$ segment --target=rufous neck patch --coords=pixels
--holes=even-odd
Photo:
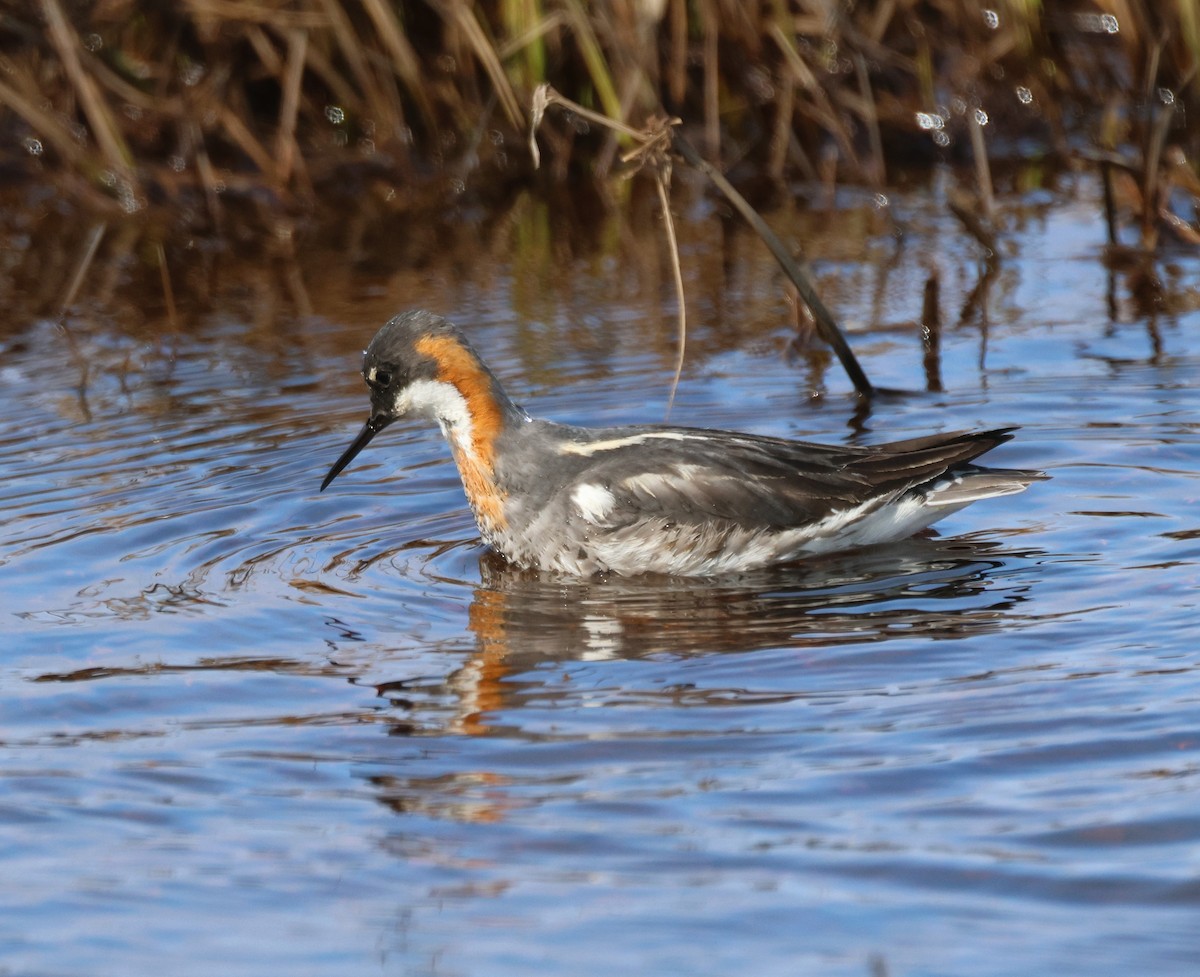
[[[503,413],[493,393],[491,380],[474,355],[450,336],[424,336],[415,343],[416,351],[434,360],[438,365],[438,380],[453,385],[465,400],[471,420],[472,443],[476,457],[490,472],[494,469],[494,444],[504,425]]]

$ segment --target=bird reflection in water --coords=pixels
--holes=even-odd
[[[1035,620],[1021,609],[1034,582],[1027,571],[1038,555],[995,540],[925,538],[784,567],[731,576],[700,579],[649,576],[633,578],[578,579],[541,571],[517,569],[489,552],[480,557],[481,578],[470,607],[468,622],[475,646],[469,660],[446,679],[445,688],[458,702],[450,729],[468,735],[488,735],[495,716],[518,706],[544,684],[532,673],[550,664],[687,655],[744,653],[773,649],[794,649],[802,665],[842,648],[895,641],[964,639],[1020,627]],[[397,688],[377,687],[384,698],[399,695]],[[798,681],[789,698],[804,697],[803,683]],[[690,689],[689,697],[703,698],[704,690]]]

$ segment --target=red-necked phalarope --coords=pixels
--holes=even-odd
[[[1011,437],[1011,429],[939,434],[870,447],[837,447],[725,431],[654,425],[589,429],[533,419],[509,399],[501,385],[457,328],[427,311],[410,311],[394,317],[376,335],[365,352],[362,372],[370,391],[371,415],[359,435],[335,463],[321,484],[322,491],[381,430],[406,413],[436,420],[449,444],[483,539],[514,564],[581,575],[606,572],[704,575],[745,570],[813,555],[906,538],[973,501],[1020,492],[1043,474],[1033,471],[990,469],[971,464],[974,459]]]

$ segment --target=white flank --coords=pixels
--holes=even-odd
[[[584,483],[575,487],[571,494],[572,501],[585,520],[594,523],[599,523],[611,512],[615,504],[615,496],[601,485],[590,483]]]
[[[962,506],[928,507],[919,496],[906,496],[886,504],[877,499],[832,514],[808,526],[779,531],[723,526],[716,522],[687,525],[672,524],[666,519],[650,520],[592,540],[588,554],[583,559],[576,549],[565,548],[556,554],[552,564],[569,572],[587,573],[599,568],[629,575],[648,571],[672,574],[702,575],[743,571],[786,560],[906,538]]]
[[[806,548],[813,552],[829,552],[850,547],[889,542],[909,537],[950,513],[951,509],[934,510],[927,507],[920,496],[906,495],[890,503],[881,505],[878,500],[871,500],[854,508],[834,513],[809,528],[810,539]]]

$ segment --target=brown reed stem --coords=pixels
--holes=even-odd
[[[168,322],[173,329],[177,329],[177,319],[175,299],[165,252],[165,248],[161,240],[156,242],[155,249]]]
[[[760,237],[795,286],[800,297],[812,312],[818,333],[836,354],[860,397],[871,398],[875,390],[858,362],[832,314],[820,299],[810,278],[798,265],[778,237],[757,212],[718,170],[702,158],[693,146],[677,129],[672,129],[673,146],[687,162],[710,179]]]
[[[299,154],[295,136],[300,99],[300,90],[306,58],[308,35],[306,31],[297,29],[288,32],[287,56],[281,83],[282,95],[276,144],[277,164],[275,170],[275,176],[280,186],[287,186],[291,179]]]
[[[670,205],[669,191],[671,171],[670,159],[664,158],[663,164],[654,168],[655,183],[663,213],[664,225],[666,231],[678,306],[678,341],[676,367],[674,374],[664,417],[664,421],[669,419],[682,374],[685,358],[687,329],[686,300],[677,240]]]
[[[60,319],[64,317],[75,300],[84,279],[95,257],[107,229],[107,222],[101,222],[93,227],[89,234],[77,265],[60,304],[59,313]]]
[[[131,155],[110,112],[93,79],[84,69],[80,59],[78,38],[68,21],[58,0],[42,0],[42,7],[51,40],[65,72],[79,96],[81,107],[90,124],[98,146],[109,167],[132,190],[135,186]]]
[[[980,109],[968,110],[968,125],[975,165],[980,208],[985,219],[992,220],[995,212],[993,185],[991,177],[989,160],[983,130],[983,124],[979,117]]]

